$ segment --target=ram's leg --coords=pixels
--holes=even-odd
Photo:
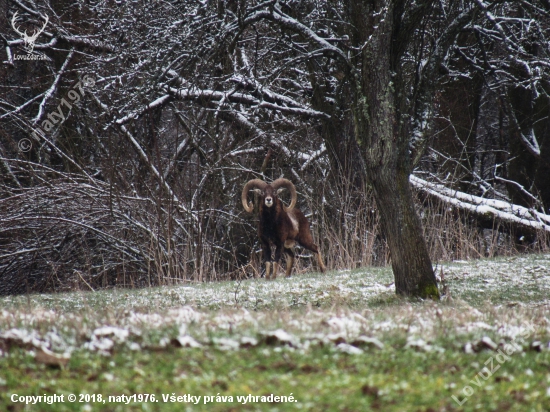
[[[319,268],[320,268],[321,272],[325,272],[326,271],[326,267],[323,261],[323,260],[322,256],[320,252],[317,252],[317,256]]]
[[[291,276],[291,274],[293,267],[295,257],[295,253],[294,252],[291,248],[287,248],[286,250],[285,248],[286,260],[286,275],[285,275],[287,278]]]
[[[285,243],[277,243],[276,246],[275,254],[275,258],[273,262],[273,268],[272,266],[273,272],[273,278],[276,279],[278,270],[279,262],[280,262],[283,250],[283,244]]]
[[[272,265],[272,271],[273,271],[272,275],[272,279],[276,279],[277,277],[278,268],[278,264],[277,262],[273,262]]]
[[[264,238],[261,238],[262,249],[263,253],[262,255],[263,259],[263,263],[265,264],[265,276],[268,281],[270,279],[271,271],[271,257],[272,253],[270,244],[268,239]]]
[[[321,272],[325,272],[326,268],[324,264],[322,256],[317,245],[316,246],[313,242],[301,241],[300,240],[300,244],[305,248],[317,254],[317,259],[319,268]]]

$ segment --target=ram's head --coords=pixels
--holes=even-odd
[[[246,212],[251,213],[253,212],[253,204],[248,201],[248,193],[252,190],[258,194],[261,199],[261,203],[267,207],[277,206],[279,201],[278,196],[282,191],[287,190],[291,193],[291,201],[288,207],[282,205],[285,211],[291,210],[295,207],[297,199],[296,189],[293,183],[288,180],[283,178],[280,178],[275,180],[271,185],[259,179],[253,179],[247,182],[244,187],[242,193],[242,203]]]

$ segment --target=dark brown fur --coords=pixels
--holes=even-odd
[[[266,265],[266,278],[270,279],[270,271],[276,277],[278,266],[284,249],[287,259],[286,277],[290,277],[295,257],[293,248],[296,243],[317,254],[318,262],[321,272],[326,270],[317,246],[313,241],[309,223],[307,219],[301,211],[295,208],[286,208],[278,197],[276,182],[282,183],[278,180],[273,183],[275,187],[256,180],[250,182],[255,182],[260,188],[256,190],[260,195],[258,234],[262,245],[263,255],[263,261]],[[248,189],[243,191],[243,206],[245,203]],[[273,261],[271,247],[272,243],[275,247],[275,257]],[[295,199],[291,204],[295,204]]]

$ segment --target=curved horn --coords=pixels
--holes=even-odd
[[[291,195],[291,202],[289,206],[288,207],[284,207],[285,211],[291,210],[295,207],[297,200],[297,195],[296,190],[294,184],[290,181],[284,178],[279,178],[274,181],[271,185],[275,191],[279,189],[280,188],[285,188],[289,190]]]
[[[257,188],[263,191],[267,185],[267,183],[259,179],[252,179],[246,183],[243,189],[241,197],[242,204],[246,212],[251,213],[253,212],[253,204],[248,202],[248,192],[252,189]]]

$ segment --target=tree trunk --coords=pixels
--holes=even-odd
[[[358,8],[353,14],[356,18],[354,22],[357,29],[357,44],[365,44],[361,60],[361,77],[356,79],[354,94],[353,115],[355,126],[355,133],[367,170],[367,179],[373,185],[375,199],[381,216],[382,228],[389,246],[397,294],[425,298],[439,299],[439,292],[419,219],[416,214],[409,181],[412,163],[409,142],[410,129],[405,89],[403,81],[399,75],[398,45],[394,42],[395,25],[392,8],[395,4],[390,1],[384,1],[377,5],[385,13],[379,13],[370,2],[354,2],[352,7]]]
[[[522,142],[521,134],[533,126],[533,104],[531,91],[524,87],[510,88],[508,93],[511,101],[510,109],[513,113],[506,113],[507,117],[516,116],[519,125],[525,128],[525,131],[512,126],[513,122],[509,119],[506,127],[508,130],[508,137],[510,157],[508,160],[507,178],[518,183],[527,191],[532,187],[539,160],[530,153]],[[527,195],[514,184],[507,184],[507,189],[511,199],[512,203],[520,205],[528,208],[533,207],[533,198]]]
[[[395,279],[396,293],[400,295],[439,299],[439,294],[435,277],[423,234],[421,224],[416,212],[409,182],[409,173],[401,168],[397,170],[392,168],[380,168],[374,176],[369,172],[371,179],[384,233],[390,250],[392,267]]]

